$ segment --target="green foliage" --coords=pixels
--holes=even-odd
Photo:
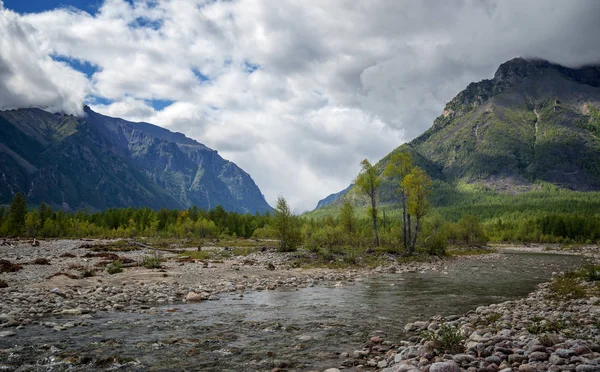
[[[591,263],[587,263],[589,264],[584,265],[583,269],[585,274],[584,274],[587,281],[600,281],[600,265],[595,265]]]
[[[566,327],[565,323],[560,320],[551,320],[537,319],[533,319],[533,323],[527,326],[527,330],[529,333],[537,335],[538,334],[557,333]]]
[[[581,278],[573,273],[567,273],[567,274],[558,276],[551,281],[549,288],[551,293],[551,297],[557,300],[565,300],[576,299],[585,297],[586,293],[585,289],[581,283]]]
[[[347,235],[349,240],[352,240],[353,235],[356,233],[357,223],[356,218],[354,214],[354,208],[352,204],[347,200],[343,205],[340,211],[340,223],[342,228]]]
[[[26,207],[26,203],[25,199],[22,194],[23,193],[18,192],[13,198],[12,202],[9,209],[7,219],[7,234],[17,236],[23,234],[25,230],[25,217],[27,212]]]
[[[427,341],[433,341],[439,345],[440,351],[447,353],[461,353],[464,349],[462,345],[463,338],[459,329],[443,322],[440,326],[439,330],[435,332],[431,331],[424,331],[420,336]]]
[[[283,196],[279,196],[277,200],[273,221],[273,226],[279,240],[279,251],[286,252],[295,251],[302,241],[302,237],[300,231],[299,221],[297,217],[293,215],[286,201]]]
[[[111,275],[123,272],[122,261],[118,260],[115,260],[106,266],[106,272]]]
[[[157,269],[162,267],[162,262],[161,257],[156,254],[152,254],[154,255],[147,255],[142,258],[141,265],[146,268],[151,269]]]
[[[381,183],[381,179],[376,168],[365,158],[361,163],[361,170],[355,181],[355,187],[360,193],[368,196],[370,204],[369,209],[369,214],[372,218],[373,226],[374,241],[375,247],[379,245],[378,229],[377,222],[378,217],[377,200],[377,195],[379,187]]]

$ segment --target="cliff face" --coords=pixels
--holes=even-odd
[[[194,205],[208,209],[221,205],[227,210],[253,213],[271,210],[260,191],[250,176],[234,164],[220,157],[217,152],[183,135],[146,123],[134,123],[101,115],[86,107],[86,116],[82,118],[45,112],[37,109],[25,109],[0,112],[0,176],[5,181],[0,187],[0,203],[7,203],[17,191],[23,192],[30,203],[44,202],[65,209],[125,207],[184,208]]]

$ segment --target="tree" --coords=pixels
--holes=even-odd
[[[406,152],[400,152],[392,156],[384,172],[384,176],[392,178],[396,178],[398,183],[397,191],[398,191],[402,205],[403,215],[403,226],[402,230],[403,234],[403,241],[404,249],[408,252],[408,245],[411,234],[411,227],[410,214],[407,213],[407,196],[402,183],[404,179],[412,170],[412,161],[410,153]]]
[[[419,230],[419,226],[421,219],[425,216],[429,209],[430,205],[427,198],[431,192],[432,185],[432,181],[428,175],[423,170],[418,167],[414,167],[401,183],[407,196],[407,208],[409,214],[415,217],[415,223],[414,234],[411,240],[409,252],[412,256],[414,252]]]
[[[350,202],[346,201],[343,205],[340,212],[340,223],[344,230],[348,235],[349,241],[352,241],[352,237],[355,232],[356,228],[356,219],[354,215],[354,208]]]
[[[279,251],[286,252],[295,251],[297,247],[301,242],[302,238],[298,219],[291,211],[286,201],[283,196],[279,196],[277,202],[273,219],[273,223],[276,234],[280,242]]]
[[[9,227],[8,232],[9,234],[18,235],[23,233],[25,228],[26,204],[25,198],[23,197],[22,193],[18,192],[14,197],[10,206],[8,214],[8,221]]]
[[[377,194],[381,181],[380,177],[378,176],[376,168],[365,158],[361,163],[361,170],[355,181],[355,184],[358,190],[369,197],[371,204],[369,211],[373,222],[374,240],[375,246],[379,246],[379,240],[377,228],[377,220],[378,212],[376,202],[377,204]]]

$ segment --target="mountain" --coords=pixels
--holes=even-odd
[[[326,206],[332,203],[337,200],[340,196],[344,194],[353,187],[353,183],[345,189],[337,193],[331,194],[325,198],[319,201],[314,209],[318,209]]]
[[[86,106],[84,117],[61,114],[54,114],[38,109],[0,110],[0,204],[9,203],[15,193],[22,192],[30,203],[36,204],[43,201],[54,207],[69,210],[87,208],[98,210],[114,207],[186,208],[194,205],[208,209],[221,205],[228,211],[260,213],[271,210],[259,189],[249,175],[233,163],[220,157],[217,152],[183,135],[146,123],[135,123],[98,114]]]
[[[538,59],[516,58],[500,65],[493,78],[470,84],[446,105],[441,115],[435,119],[432,127],[414,140],[397,148],[377,163],[378,169],[383,171],[392,153],[409,150],[416,163],[437,181],[438,188],[447,189],[461,184],[502,193],[516,194],[539,189],[541,184],[548,183],[566,189],[578,191],[600,191],[600,66],[586,66],[579,68],[569,68]],[[383,183],[381,199],[383,203],[394,203],[393,184],[388,180]],[[350,192],[342,193],[337,202],[351,197]]]

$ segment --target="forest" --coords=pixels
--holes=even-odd
[[[54,210],[44,203],[35,208],[27,208],[27,202],[22,194],[17,193],[9,207],[0,207],[0,237],[55,238],[132,238],[145,237],[178,238],[192,240],[210,238],[241,238],[276,239],[281,242],[281,250],[289,251],[301,246],[311,250],[351,247],[382,250],[390,253],[407,254],[422,252],[439,255],[444,253],[449,245],[474,247],[483,246],[489,242],[508,243],[597,243],[600,239],[600,192],[576,192],[545,186],[536,191],[515,195],[509,195],[479,190],[469,190],[453,204],[439,202],[447,197],[435,191],[440,190],[422,170],[410,164],[410,158],[401,155],[393,159],[383,175],[378,175],[368,160],[361,163],[362,169],[356,180],[356,192],[364,196],[366,206],[357,207],[347,201],[340,207],[326,209],[324,213],[294,216],[284,197],[279,197],[274,213],[248,214],[228,212],[220,206],[210,210],[192,207],[185,210],[114,208],[99,212]],[[377,190],[382,176],[395,178],[398,183],[398,204],[377,205]]]

